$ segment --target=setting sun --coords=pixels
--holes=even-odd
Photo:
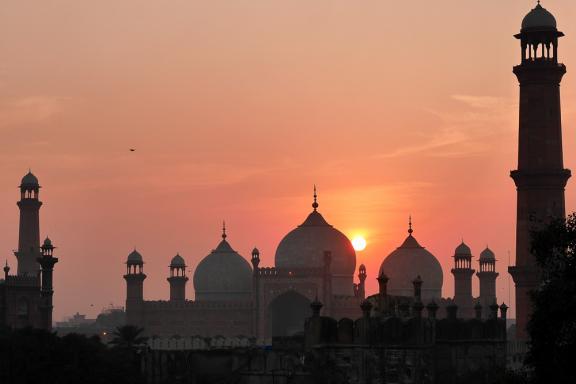
[[[355,236],[352,241],[353,248],[357,251],[363,251],[366,247],[367,243],[363,236],[357,235],[359,236]]]

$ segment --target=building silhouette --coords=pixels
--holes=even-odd
[[[142,255],[134,249],[126,260],[126,308],[127,322],[144,328],[147,335],[160,337],[179,336],[247,336],[267,340],[301,334],[313,302],[322,302],[322,315],[336,319],[355,319],[362,316],[361,304],[366,298],[365,282],[367,278],[366,266],[361,265],[356,270],[356,254],[349,239],[341,232],[329,224],[318,210],[317,196],[314,191],[313,210],[302,223],[283,238],[277,247],[274,267],[260,267],[260,252],[255,247],[251,254],[250,263],[229,244],[225,226],[222,228],[221,241],[196,267],[193,277],[195,300],[187,300],[185,291],[187,282],[186,261],[178,254],[170,261],[168,282],[170,287],[170,300],[149,301],[144,299],[144,261]],[[438,318],[447,317],[445,307],[458,305],[460,318],[490,318],[490,305],[496,305],[495,287],[496,279],[494,253],[487,248],[480,259],[481,271],[478,275],[481,287],[480,296],[472,296],[472,251],[463,241],[454,252],[455,268],[451,270],[454,275],[455,298],[442,298],[443,271],[436,257],[417,242],[413,235],[412,223],[410,219],[408,235],[402,244],[383,260],[377,277],[381,290],[378,295],[388,297],[387,302],[402,305],[412,300],[415,279],[420,281],[421,302],[439,306]],[[477,307],[482,309],[478,316]]]
[[[366,268],[361,265],[358,271],[358,283],[353,283],[356,269],[356,255],[351,243],[347,237],[328,223],[318,211],[318,205],[315,194],[312,211],[302,224],[286,235],[277,248],[274,267],[261,267],[259,249],[252,250],[250,263],[233,248],[223,226],[220,243],[195,268],[193,279],[196,300],[186,300],[185,289],[188,280],[185,261],[180,255],[174,256],[169,267],[170,300],[164,301],[144,301],[144,259],[136,249],[130,253],[126,262],[126,314],[128,323],[143,327],[149,335],[168,336],[176,335],[233,336],[241,335],[269,339],[275,336],[287,336],[303,332],[305,319],[309,316],[310,304],[319,297],[325,304],[325,314],[339,318],[355,318],[361,315],[360,304],[365,297]]]
[[[347,238],[328,224],[319,212],[315,194],[312,212],[303,223],[283,239],[276,252],[275,268],[260,268],[260,254],[256,248],[252,253],[252,283],[249,287],[245,263],[226,241],[225,232],[217,251],[230,257],[219,261],[227,265],[230,259],[242,266],[229,276],[235,282],[211,282],[216,289],[204,300],[175,304],[172,309],[202,305],[205,312],[195,331],[200,335],[209,333],[212,325],[208,318],[228,321],[229,328],[219,328],[219,337],[201,338],[190,333],[174,338],[174,328],[167,331],[173,335],[152,337],[148,366],[153,371],[161,367],[166,353],[175,359],[177,350],[192,350],[192,355],[178,354],[184,366],[188,366],[188,357],[203,351],[237,345],[260,345],[258,340],[272,336],[272,350],[264,349],[263,355],[242,365],[234,372],[255,382],[278,372],[286,379],[295,373],[310,377],[320,363],[325,372],[341,372],[353,382],[373,382],[377,380],[396,382],[455,382],[475,378],[478,373],[489,375],[504,371],[507,357],[516,362],[525,353],[526,325],[532,310],[528,293],[540,283],[540,272],[530,251],[530,232],[543,226],[551,219],[565,217],[564,189],[571,172],[563,167],[559,84],[567,68],[558,62],[558,38],[564,35],[556,29],[556,19],[539,4],[523,18],[521,31],[516,37],[521,41],[521,63],[513,69],[520,83],[520,109],[518,169],[511,172],[517,191],[516,265],[508,268],[516,284],[517,340],[507,344],[506,323],[508,305],[498,304],[496,294],[496,255],[487,247],[480,254],[476,272],[472,250],[463,241],[454,251],[453,274],[455,293],[453,298],[442,298],[443,271],[437,259],[415,239],[411,221],[405,241],[383,260],[377,278],[379,288],[377,294],[367,295],[365,289],[367,274],[365,266],[358,267],[358,281],[354,283],[355,255]],[[140,326],[150,326],[148,310],[137,313]],[[303,352],[315,359],[312,365],[294,357]],[[149,305],[143,299],[141,277],[137,309]],[[473,295],[472,280],[475,274],[479,281],[479,295]],[[211,293],[204,283],[195,283],[195,290]],[[302,328],[302,319],[306,305],[311,307]],[[239,337],[241,329],[251,338]],[[279,360],[267,366],[273,356]],[[133,297],[129,286],[127,300]],[[140,256],[138,267],[142,275]],[[195,316],[189,313],[182,318]]]
[[[535,259],[530,250],[531,244],[530,231],[538,228],[553,218],[565,218],[564,188],[572,172],[563,166],[560,96],[560,82],[567,68],[558,61],[558,38],[565,35],[558,30],[554,16],[539,4],[523,18],[520,34],[514,35],[521,43],[521,63],[513,68],[520,84],[518,169],[510,172],[517,188],[516,264],[508,269],[516,286],[516,304],[517,338],[527,339],[526,326],[531,313],[531,303],[529,292],[538,286],[540,279],[540,273]]]
[[[40,241],[39,211],[42,203],[39,199],[40,186],[38,179],[29,171],[22,179],[20,187],[20,199],[17,203],[20,210],[19,243],[18,250],[14,252],[17,259],[17,275],[10,275],[11,269],[6,261],[4,269],[4,279],[0,281],[0,325],[17,328],[30,326],[38,328],[51,329],[52,325],[53,273],[54,265],[58,262],[58,258],[54,257],[54,247],[50,239],[46,238],[41,246]]]

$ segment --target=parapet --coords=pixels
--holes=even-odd
[[[233,337],[226,337],[222,336],[208,337],[195,336],[187,337],[180,337],[176,336],[172,337],[158,337],[154,336],[148,339],[147,344],[151,350],[174,350],[196,351],[219,350],[223,350],[245,348],[251,348],[257,346],[257,340],[252,337],[241,336]]]
[[[288,277],[295,278],[299,277],[324,276],[324,268],[285,268],[267,267],[257,268],[257,277]]]
[[[37,276],[10,275],[9,275],[3,283],[7,286],[30,287],[40,287],[40,278]]]
[[[144,301],[143,305],[145,309],[166,309],[164,310],[177,309],[201,310],[210,309],[252,309],[253,307],[251,301],[194,301],[190,300],[182,301],[171,301],[160,300],[156,301]]]

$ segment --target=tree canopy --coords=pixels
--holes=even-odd
[[[138,364],[134,364],[133,352],[124,348],[110,348],[103,344],[97,336],[89,337],[77,334],[70,334],[60,337],[55,333],[39,329],[26,328],[17,330],[5,329],[0,330],[0,383],[19,384],[33,383],[38,384],[66,384],[70,383],[99,384],[123,382],[123,383],[143,383]]]
[[[534,311],[528,325],[528,331],[531,339],[529,352],[526,362],[533,370],[533,378],[536,383],[576,383],[576,371],[573,366],[576,356],[576,215],[572,214],[565,220],[554,220],[546,227],[532,233],[532,251],[542,272],[542,281],[538,289],[532,292]]]

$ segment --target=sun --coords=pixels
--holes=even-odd
[[[358,235],[353,238],[352,243],[353,247],[355,251],[363,251],[366,247],[367,243],[364,237]]]

